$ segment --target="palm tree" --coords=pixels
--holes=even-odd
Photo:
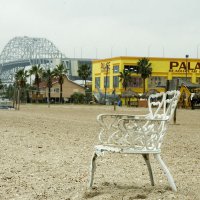
[[[0,90],[4,88],[4,86],[0,78]]]
[[[131,75],[130,71],[124,69],[122,73],[121,71],[119,76],[121,83],[122,81],[122,85],[125,91],[126,91],[127,88],[129,83],[131,80]],[[126,97],[125,98],[125,106],[127,104]]]
[[[32,66],[32,67],[29,72],[31,74],[29,75],[34,75],[35,79],[34,80],[34,84],[35,84],[37,89],[36,96],[36,102],[38,103],[39,88],[39,85],[42,79],[43,69],[44,68],[40,67],[40,65],[36,65]]]
[[[44,70],[43,73],[43,77],[46,83],[47,83],[48,91],[48,106],[50,106],[51,94],[51,90],[53,77],[54,75],[54,71],[51,71],[51,69],[46,69],[48,70]]]
[[[151,62],[150,64],[149,59],[144,57],[144,58],[139,59],[139,61],[137,63],[138,68],[137,70],[137,74],[141,74],[141,78],[143,79],[143,93],[145,93],[145,87],[146,89],[145,84],[146,77],[147,79],[152,73]]]
[[[5,95],[5,97],[9,99],[13,99],[13,102],[14,100],[14,98],[13,98],[14,94],[14,84],[8,84],[10,85],[6,86]]]
[[[67,71],[67,70],[64,64],[62,63],[63,64],[56,65],[56,67],[53,71],[54,76],[57,80],[58,78],[58,82],[60,86],[60,103],[62,103],[62,86],[64,82],[64,76],[66,75]]]
[[[18,108],[17,108],[19,111],[20,103],[21,92],[22,88],[24,88],[26,86],[26,82],[27,80],[28,74],[27,70],[21,69],[17,71],[15,75],[15,83],[17,87],[17,94],[18,92],[17,96]]]
[[[120,80],[121,82],[122,80],[122,85],[125,91],[126,91],[127,88],[129,83],[131,80],[131,73],[127,70],[124,69],[122,73],[121,71],[119,76]]]
[[[87,87],[86,84],[87,79],[91,74],[91,69],[89,65],[85,64],[84,64],[80,66],[77,72],[78,72],[79,77],[80,77],[84,80],[85,84],[85,89]]]

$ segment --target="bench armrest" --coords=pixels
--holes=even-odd
[[[105,119],[108,118],[118,119],[116,120],[120,119],[129,118],[141,119],[145,119],[150,118],[150,114],[142,115],[135,115],[119,114],[99,114],[97,117],[97,121],[100,122]]]

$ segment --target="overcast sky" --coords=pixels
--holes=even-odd
[[[104,58],[114,56],[140,56],[173,57],[185,57],[186,53],[191,57],[196,58],[198,49],[200,54],[200,0],[0,0],[0,53],[9,40],[16,36],[44,37],[54,43],[58,49],[64,53],[67,57],[100,58]]]

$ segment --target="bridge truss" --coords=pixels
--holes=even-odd
[[[15,37],[8,42],[4,48],[0,55],[0,79],[4,82],[13,82],[14,80],[14,75],[19,68],[24,68],[30,66],[39,64],[45,68],[48,67],[53,67],[63,61],[63,57],[66,63],[66,56],[59,51],[52,42],[44,38],[33,38],[25,36],[23,37]]]

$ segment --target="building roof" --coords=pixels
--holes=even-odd
[[[79,85],[84,86],[85,85],[85,81],[83,80],[74,80],[73,82]],[[91,84],[93,82],[89,80],[86,81],[87,84]]]
[[[72,83],[81,87],[85,87],[81,84],[78,84],[77,82],[70,80],[68,76],[67,75],[65,76],[68,81],[72,82]],[[40,90],[42,88],[46,88],[47,87],[47,83],[44,81],[42,81],[39,85]],[[58,84],[58,79],[54,78],[52,81],[52,85],[56,84],[57,82]]]
[[[110,61],[121,60],[125,60],[129,59],[134,60],[138,60],[144,57],[145,57],[147,56],[118,56],[116,57],[108,58],[100,59],[92,60],[93,63],[104,62]],[[161,60],[170,61],[168,60],[173,61],[181,61],[185,62],[186,58],[182,57],[183,58],[178,57],[180,58],[176,57],[178,58],[172,57],[147,57],[150,61],[156,61]],[[188,61],[195,61],[199,62],[200,60],[199,58],[188,58]]]
[[[200,84],[196,84],[192,83],[189,81],[184,80],[184,79],[179,78],[175,79],[174,78],[171,84],[171,87],[169,88],[174,89],[177,87],[177,80],[178,79],[178,83],[178,87],[181,87],[183,85],[187,87],[188,88],[194,89],[195,88],[200,88]],[[166,88],[167,87],[166,83],[164,83],[161,85],[155,87],[157,87],[161,88],[160,87]]]

